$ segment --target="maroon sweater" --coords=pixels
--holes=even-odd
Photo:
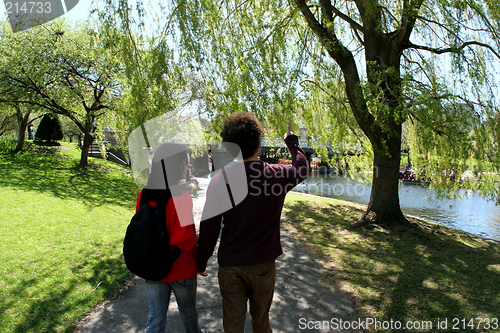
[[[280,218],[286,193],[307,177],[309,172],[307,160],[304,151],[298,146],[298,137],[290,134],[285,140],[292,157],[292,166],[268,163],[260,161],[250,161],[244,162],[244,169],[246,174],[245,191],[249,190],[246,196],[233,192],[235,205],[220,202],[224,197],[229,198],[224,180],[229,178],[229,184],[233,185],[230,179],[234,179],[236,164],[226,169],[226,178],[221,171],[212,178],[207,190],[206,202],[202,220],[200,224],[200,234],[198,246],[198,271],[205,271],[208,259],[212,256],[220,233],[221,239],[218,254],[218,261],[221,266],[234,266],[253,265],[276,259],[282,252],[280,240]],[[207,210],[216,206],[223,212],[216,214],[207,214]]]

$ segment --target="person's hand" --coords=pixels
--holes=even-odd
[[[204,277],[207,277],[209,275],[205,272],[202,272],[198,271],[198,274]]]
[[[286,139],[289,135],[293,135],[295,133],[291,132],[291,122],[288,122],[288,128],[287,133],[284,134],[284,139]]]

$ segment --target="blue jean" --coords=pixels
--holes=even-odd
[[[147,324],[147,333],[164,333],[166,328],[168,306],[170,301],[171,291],[175,293],[179,311],[186,333],[199,333],[198,317],[196,309],[196,298],[197,276],[190,279],[182,280],[169,283],[165,283],[160,281],[155,281],[145,280],[146,288],[148,296],[150,311]]]

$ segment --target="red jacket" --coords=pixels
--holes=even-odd
[[[193,204],[191,195],[187,191],[183,191],[181,195],[173,197],[169,200],[166,206],[166,224],[167,230],[170,236],[170,245],[175,245],[181,249],[181,253],[177,260],[173,263],[172,269],[169,273],[162,281],[167,283],[192,278],[197,275],[197,240],[196,231],[193,219]],[[142,189],[137,198],[136,211],[138,210]],[[150,201],[147,203],[154,207],[156,203]]]

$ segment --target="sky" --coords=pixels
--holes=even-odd
[[[86,20],[89,14],[91,5],[93,1],[91,0],[79,0],[78,4],[71,10],[63,16],[68,20],[71,21],[80,20]]]
[[[76,6],[74,7],[61,17],[65,18],[70,25],[77,21],[85,21],[89,18],[90,10],[95,7],[95,3],[103,3],[103,1],[97,0],[63,0],[66,5],[63,9],[73,2],[77,2]],[[4,20],[8,19],[6,8],[6,5],[10,2],[9,8],[11,8],[11,13],[17,7],[17,8],[21,7],[24,2],[37,4],[34,6],[28,5],[28,8],[35,10],[40,2],[44,4],[48,2],[52,3],[53,8],[57,6],[56,4],[62,0],[5,0],[0,3],[0,15]],[[160,12],[157,7],[158,3],[147,0],[142,2],[146,10],[146,25],[150,24],[155,25],[155,21],[159,18],[156,15]],[[131,0],[132,6],[136,1]],[[146,26],[146,32],[149,30]]]

